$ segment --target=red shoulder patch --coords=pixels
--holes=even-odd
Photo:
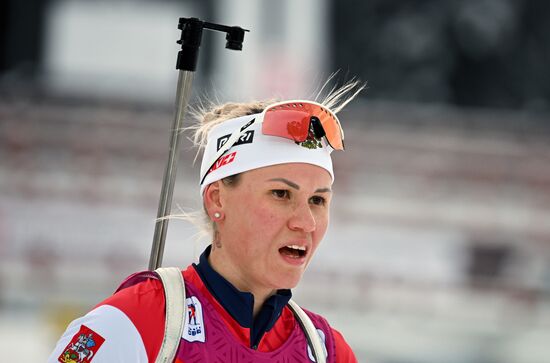
[[[89,328],[84,325],[81,325],[80,330],[75,334],[58,359],[59,362],[64,363],[90,363],[101,346],[104,343],[105,339]]]

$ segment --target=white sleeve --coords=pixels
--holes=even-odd
[[[94,354],[88,359],[94,363],[148,363],[146,351],[141,336],[132,322],[122,311],[114,307],[107,305],[103,305],[87,313],[86,315],[71,322],[67,329],[58,342],[47,363],[59,363],[58,359],[78,333],[83,325],[90,329],[101,337],[105,339]]]

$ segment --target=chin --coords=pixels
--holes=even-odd
[[[281,281],[282,283],[276,288],[279,289],[292,289],[296,287],[299,283],[301,281],[302,275],[303,274],[299,274],[299,276],[286,276],[288,277],[282,279]]]

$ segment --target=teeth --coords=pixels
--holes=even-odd
[[[291,245],[289,246],[285,246],[288,248],[304,251],[306,250],[306,247],[305,246]]]

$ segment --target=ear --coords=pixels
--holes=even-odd
[[[204,205],[207,212],[210,217],[215,211],[219,211],[223,208],[220,192],[220,185],[221,181],[215,181],[207,186],[204,192],[203,199]]]

